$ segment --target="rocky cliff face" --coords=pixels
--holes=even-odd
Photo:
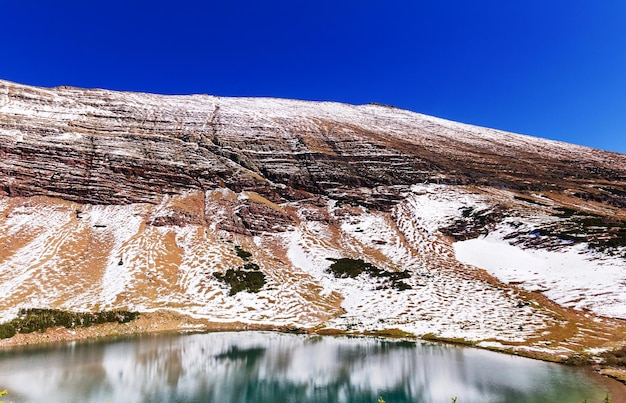
[[[626,184],[626,157],[622,155],[459,124],[384,106],[370,105],[357,106],[272,99],[223,98],[207,96],[165,96],[67,88],[45,89],[0,82],[0,174],[0,189],[9,196],[51,195],[74,201],[103,204],[124,204],[136,202],[154,202],[164,194],[174,194],[186,189],[207,190],[225,186],[235,191],[253,190],[274,201],[285,201],[320,195],[354,197],[357,201],[385,205],[398,198],[392,186],[409,186],[416,183],[435,183],[485,185],[508,189],[542,191],[569,191],[584,199],[598,200],[622,207],[626,206],[626,197],[621,191]],[[368,196],[353,191],[360,188],[379,189]]]
[[[624,326],[608,319],[593,321],[586,312],[626,319],[626,266],[626,156],[618,154],[456,123],[380,105],[357,106],[273,99],[224,98],[201,95],[167,96],[69,88],[36,88],[0,81],[0,293],[0,316],[7,320],[23,307],[58,307],[69,309],[133,308],[144,312],[165,309],[212,321],[365,332],[400,330],[417,335],[429,334],[526,347],[540,352],[546,338],[554,337],[554,352],[566,351],[577,343],[594,346],[607,342],[584,331],[590,327],[617,335]],[[475,239],[525,252],[529,265],[504,272],[456,257],[464,243]],[[260,288],[235,293],[226,278],[259,278],[264,276]],[[332,262],[350,263],[341,276]],[[576,271],[562,271],[564,255]]]

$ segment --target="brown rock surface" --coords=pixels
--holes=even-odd
[[[154,202],[163,194],[176,193],[183,189],[209,190],[218,187],[254,191],[275,202],[306,197],[306,193],[323,194],[384,207],[397,200],[393,187],[378,193],[378,197],[353,190],[428,182],[485,185],[518,190],[567,190],[583,199],[625,206],[626,156],[617,154],[450,122],[388,107],[373,105],[356,106],[271,99],[225,98],[206,96],[166,96],[68,88],[36,88],[0,81],[0,191],[10,196],[47,195],[84,203],[111,204]]]
[[[599,261],[593,269],[619,271],[626,233],[626,155],[456,123],[380,105],[359,106],[274,99],[224,98],[203,95],[168,96],[70,88],[34,88],[0,80],[0,294],[0,318],[5,322],[21,308],[46,307],[73,310],[128,309],[154,313],[152,323],[168,318],[162,328],[267,328],[378,334],[410,334],[486,343],[486,347],[560,359],[589,347],[608,348],[623,340],[624,322],[597,315],[606,305],[618,306],[626,291],[626,285],[598,283],[559,306],[542,295],[544,288],[523,289],[523,281],[503,283],[484,270],[456,260],[452,239],[462,240],[507,230],[513,243],[560,250],[572,242],[596,242],[596,249],[583,251]],[[361,259],[387,273],[410,273],[405,290],[390,289],[376,276],[339,279],[329,273],[330,258]],[[214,274],[247,266],[262,270],[266,282],[258,293],[242,292],[235,295]],[[152,328],[148,322],[110,330],[123,333]]]

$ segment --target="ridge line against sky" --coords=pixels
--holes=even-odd
[[[167,94],[203,93],[221,96],[263,96],[360,104],[378,102],[421,113],[470,124],[626,153],[626,2],[614,0],[595,1],[531,0],[518,4],[488,0],[469,2],[460,0],[422,1],[319,0],[315,2],[271,1],[131,1],[112,0],[107,2],[0,1],[0,79],[46,87],[64,85]]]

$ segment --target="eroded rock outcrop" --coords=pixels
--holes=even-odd
[[[383,209],[397,202],[400,187],[424,182],[483,185],[510,189],[539,191],[566,190],[582,199],[594,200],[622,207],[626,204],[626,157],[618,154],[465,125],[378,105],[357,106],[272,99],[224,98],[201,95],[187,96],[166,96],[68,88],[36,88],[0,81],[0,192],[10,196],[48,195],[79,202],[106,204],[154,202],[163,194],[174,194],[186,189],[208,190],[223,187],[236,191],[253,191],[274,202],[307,198],[313,195],[326,195]],[[373,195],[357,189],[378,189]]]

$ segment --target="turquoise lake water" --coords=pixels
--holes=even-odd
[[[377,402],[380,396],[388,403],[412,402],[449,403],[457,396],[457,403],[514,402],[566,403],[571,402],[602,402],[608,392],[617,401],[622,386],[586,370],[480,350],[438,344],[368,338],[298,335],[264,332],[212,333],[150,335],[94,342],[82,342],[30,348],[18,348],[0,351],[0,389],[9,389],[4,401],[21,402],[350,402]]]

